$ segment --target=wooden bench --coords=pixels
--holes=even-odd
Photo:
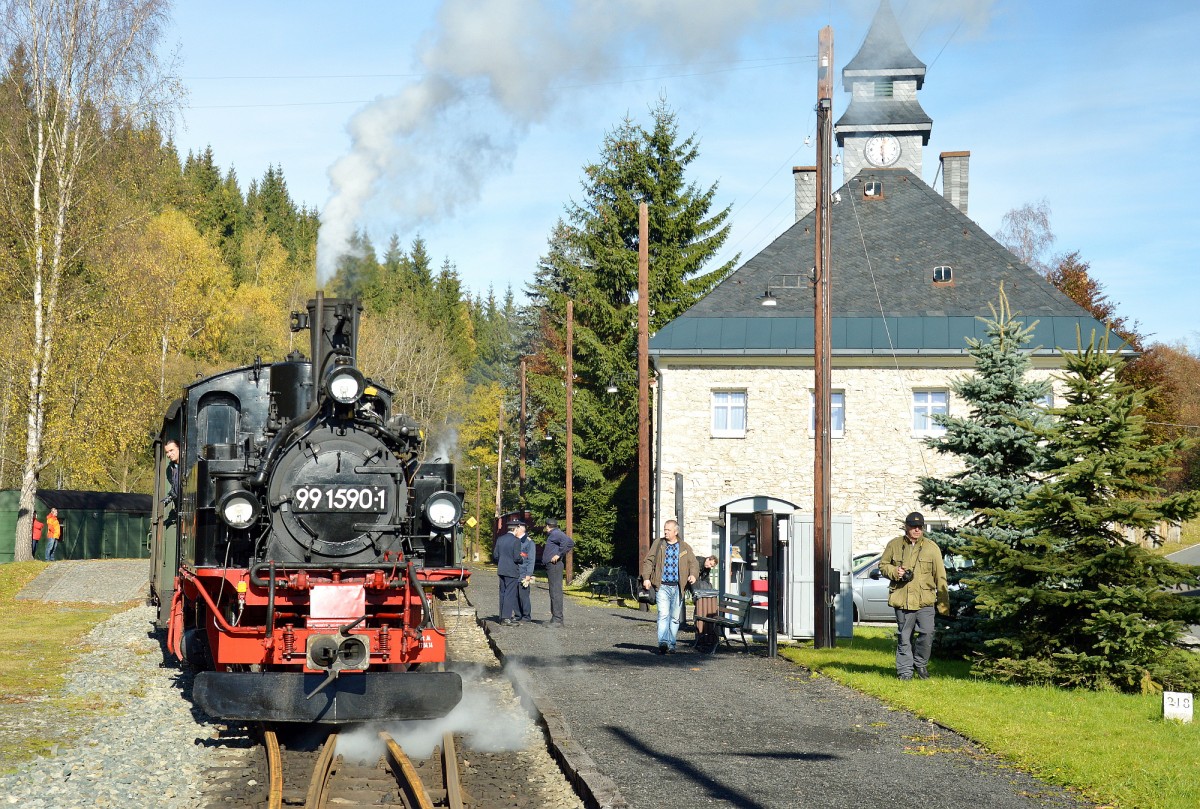
[[[707,617],[697,617],[698,621],[720,628],[736,631],[745,649],[749,650],[748,642],[745,636],[745,631],[749,628],[750,617],[751,598],[732,594],[726,594],[721,597],[716,613]],[[718,635],[718,641],[713,646],[713,653],[718,648],[722,639],[730,647],[728,633],[723,632]]]
[[[592,595],[613,598],[617,597],[624,571],[616,567],[596,567],[588,577],[588,584]]]

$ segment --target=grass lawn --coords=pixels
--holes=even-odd
[[[0,656],[0,773],[10,771],[15,764],[49,750],[55,745],[69,740],[73,719],[81,714],[106,710],[107,706],[87,705],[60,695],[62,683],[71,663],[87,651],[80,640],[96,625],[131,605],[109,605],[52,603],[33,600],[16,600],[16,594],[48,566],[46,562],[31,562],[0,564],[0,647],[9,653]]]
[[[1194,809],[1200,806],[1200,725],[1162,720],[1162,695],[1130,695],[1004,685],[971,677],[967,661],[933,660],[930,667],[931,680],[899,684],[894,673],[894,630],[883,627],[856,627],[854,639],[839,639],[835,648],[818,650],[802,645],[782,648],[781,655],[812,670],[894,706],[942,724],[1047,781],[1080,791],[1096,802],[1131,809]]]

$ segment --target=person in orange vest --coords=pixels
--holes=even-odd
[[[47,542],[45,556],[45,561],[49,562],[54,560],[54,553],[61,537],[61,526],[56,508],[52,508],[46,520],[46,530]]]
[[[37,518],[35,513],[32,526],[32,549],[31,553],[34,559],[36,556],[37,543],[42,537],[44,527],[44,523]]]

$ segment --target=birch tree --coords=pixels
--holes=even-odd
[[[31,523],[39,475],[48,463],[43,450],[48,385],[56,346],[56,324],[65,275],[88,245],[88,231],[78,212],[88,208],[88,172],[103,146],[106,128],[115,122],[152,119],[173,95],[174,85],[159,72],[160,62],[155,50],[168,8],[167,0],[11,0],[2,9],[0,41],[6,52],[24,51],[23,74],[7,77],[19,96],[26,126],[2,144],[4,159],[14,161],[21,169],[9,175],[19,187],[5,188],[3,196],[21,242],[6,270],[28,279],[29,288],[26,315],[32,345],[26,385],[26,438],[15,545],[17,562],[29,559]]]

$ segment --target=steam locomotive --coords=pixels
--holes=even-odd
[[[469,582],[461,557],[462,493],[450,464],[421,464],[423,430],[411,419],[394,411],[391,392],[366,378],[355,364],[361,306],[357,301],[324,297],[320,292],[304,311],[292,313],[292,331],[310,330],[311,359],[293,351],[284,361],[236,368],[192,383],[168,410],[156,447],[156,486],[151,548],[150,592],[170,653],[199,670],[192,689],[195,702],[212,717],[238,721],[329,723],[435,718],[447,714],[462,698],[460,675],[441,670],[446,658],[446,634],[440,618],[439,602]]]

